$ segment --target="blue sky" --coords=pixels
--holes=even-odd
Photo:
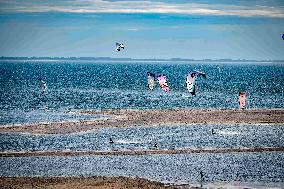
[[[241,0],[237,1],[219,0],[179,0],[175,1],[169,0],[152,1],[148,0],[130,0],[126,1],[116,0],[63,0],[59,1],[53,0],[0,0],[0,56],[61,56],[68,57],[72,56],[111,57],[146,58],[185,58],[204,59],[208,58],[215,59],[223,58],[242,59],[284,59],[284,41],[281,37],[284,32],[284,0]],[[115,42],[123,42],[127,48],[119,53],[115,49]]]

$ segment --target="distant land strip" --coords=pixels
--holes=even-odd
[[[272,62],[283,63],[284,61],[284,60],[278,59],[280,60],[272,59],[266,59],[261,60],[249,59],[241,59],[243,58],[235,59],[228,58],[218,59],[203,59],[183,58],[170,58],[166,59],[162,58],[125,58],[105,57],[38,57],[34,56],[30,57],[12,57],[0,56],[0,60],[5,61],[26,61],[24,60],[30,61],[34,61],[32,60],[39,61],[47,61],[51,60],[58,61],[67,61],[65,60],[72,61],[176,61],[174,62],[182,61],[211,62],[262,62]]]
[[[284,147],[256,147],[254,148],[202,148],[196,149],[198,148],[190,149],[191,148],[184,149],[164,150],[166,149],[158,150],[160,149],[154,150],[137,150],[103,151],[42,151],[8,152],[0,152],[0,157],[25,157],[48,156],[101,156],[106,156],[127,155],[134,156],[139,155],[143,155],[166,154],[182,154],[205,153],[227,153],[250,152],[284,152]]]

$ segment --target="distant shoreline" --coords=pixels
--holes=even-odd
[[[207,125],[212,124],[256,124],[284,124],[284,109],[253,109],[241,111],[241,110],[228,109],[224,110],[220,109],[176,109],[154,110],[139,110],[125,109],[123,110],[113,110],[91,111],[83,111],[82,114],[94,115],[95,117],[108,116],[108,118],[89,121],[65,122],[42,123],[34,124],[12,125],[4,125],[0,126],[0,132],[10,132],[39,135],[44,134],[67,134],[90,131],[101,128],[117,128],[140,127],[145,127],[152,126],[156,127],[161,126],[171,126],[199,124]]]
[[[214,63],[225,62],[223,63],[230,62],[251,62],[260,63],[267,62],[280,63],[278,62],[284,63],[284,60],[257,60],[237,59],[232,59],[228,58],[224,59],[200,59],[180,58],[170,58],[166,59],[160,58],[125,58],[105,57],[8,57],[2,56],[1,58],[0,56],[0,61],[67,61],[65,60],[74,61],[158,61],[165,62],[169,61],[182,62],[186,61],[195,62],[210,62]]]

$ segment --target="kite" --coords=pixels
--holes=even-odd
[[[122,49],[124,49],[124,45],[121,43],[116,43],[116,50],[119,51]]]
[[[155,76],[156,75],[150,72],[147,72],[147,80],[148,88],[151,90],[153,90],[154,86]]]
[[[244,110],[245,106],[245,101],[246,93],[244,92],[239,92],[239,105],[241,110]]]
[[[166,76],[162,75],[158,75],[157,79],[162,90],[166,91],[164,92],[169,92],[169,88],[167,83],[166,82]]]
[[[190,71],[187,76],[186,79],[187,88],[189,92],[193,95],[195,95],[195,89],[196,81],[197,77],[201,75],[201,77],[202,75],[205,79],[206,77],[205,73],[197,71],[193,70],[195,71]]]

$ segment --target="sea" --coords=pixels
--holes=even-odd
[[[246,109],[284,109],[284,63],[278,62],[216,62],[194,61],[123,61],[37,60],[0,60],[0,127],[11,125],[19,126],[28,124],[88,120],[97,120],[105,117],[84,114],[85,111],[98,111],[106,109],[173,109],[177,108],[192,109],[239,109],[238,96],[241,91],[246,92]],[[119,156],[24,157],[0,157],[0,177],[16,176],[118,176],[139,177],[171,184],[188,184],[210,188],[284,188],[284,152],[244,152],[240,153],[214,153],[163,155]],[[153,126],[134,128],[103,128],[92,131],[61,135],[34,135],[26,133],[0,133],[0,152],[53,151],[100,151],[154,149],[154,143],[161,149],[206,148],[243,148],[266,147],[284,147],[284,125],[256,124],[231,125],[217,124],[208,125],[194,124],[174,126],[165,125],[160,127]],[[165,74],[170,90],[169,94],[162,91],[156,82],[153,92],[147,88],[147,71],[157,74]],[[206,73],[206,78],[199,77],[196,84],[196,95],[192,96],[187,90],[185,80],[187,75],[190,70],[197,70]],[[42,81],[46,82],[46,89],[42,88]],[[109,138],[113,138],[114,144],[109,144]],[[200,178],[201,170],[205,176]],[[212,129],[217,133],[213,136]]]
[[[79,116],[78,112],[85,110],[120,109],[162,109],[175,108],[198,109],[214,108],[221,109],[238,109],[238,96],[240,91],[246,92],[246,108],[251,109],[268,109],[284,108],[284,63],[271,62],[251,63],[247,62],[241,63],[235,62],[219,63],[168,61],[130,61],[126,62],[112,61],[77,61],[73,62],[63,61],[0,61],[0,125],[10,124],[90,119],[87,115]],[[165,74],[170,89],[170,93],[163,92],[157,84],[152,92],[147,89],[147,71],[157,74]],[[187,75],[190,70],[198,70],[206,73],[206,79],[200,77],[196,83],[196,95],[192,96],[187,90],[185,80]],[[46,90],[43,94],[41,79],[48,85]]]

